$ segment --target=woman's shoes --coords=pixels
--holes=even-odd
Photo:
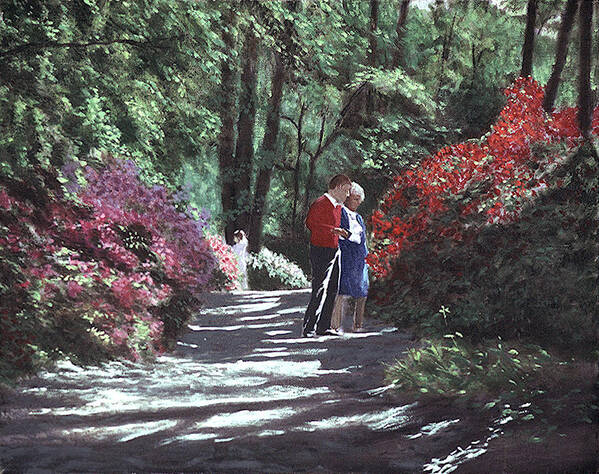
[[[316,332],[316,335],[321,336],[338,336],[342,335],[336,330],[332,329],[328,329],[323,332]]]

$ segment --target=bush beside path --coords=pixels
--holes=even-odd
[[[466,407],[435,399],[408,400],[385,388],[384,367],[414,343],[407,334],[369,319],[366,332],[341,337],[299,338],[302,314],[309,296],[308,290],[292,291],[216,293],[208,295],[203,311],[192,321],[174,353],[160,357],[156,363],[110,362],[97,367],[82,368],[63,361],[54,372],[45,372],[4,394],[0,422],[0,471],[15,472],[250,471],[305,471],[448,472],[457,466],[460,472],[479,472],[500,461],[507,467],[511,459],[528,459],[542,448],[524,444],[518,454],[502,435],[501,420],[487,419]],[[578,461],[592,454],[590,445],[581,442],[567,454]],[[556,450],[539,458],[541,463],[568,460]],[[570,442],[588,433],[574,432]]]

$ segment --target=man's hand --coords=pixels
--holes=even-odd
[[[332,233],[342,237],[346,239],[350,236],[350,232],[348,230],[341,228],[335,228],[331,229],[331,231]]]

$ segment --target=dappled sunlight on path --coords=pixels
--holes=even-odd
[[[154,365],[114,362],[84,369],[67,362],[58,363],[57,372],[47,372],[25,383],[4,408],[3,423],[0,439],[0,468],[42,471],[161,471],[198,470],[221,471],[376,470],[420,472],[425,464],[430,472],[450,472],[446,467],[430,468],[452,454],[459,442],[465,445],[477,438],[462,428],[459,419],[446,419],[442,411],[399,400],[384,384],[383,363],[390,363],[410,345],[409,335],[367,319],[367,331],[336,337],[299,338],[303,312],[309,296],[305,290],[280,292],[244,292],[208,295],[205,307],[189,325],[189,331],[182,337],[174,353],[160,357]]]

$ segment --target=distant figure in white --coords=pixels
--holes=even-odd
[[[247,261],[248,253],[247,249],[248,245],[248,240],[244,231],[242,230],[236,230],[233,235],[234,244],[231,248],[237,257],[239,273],[239,286],[241,290],[246,290],[249,288],[247,270]]]

